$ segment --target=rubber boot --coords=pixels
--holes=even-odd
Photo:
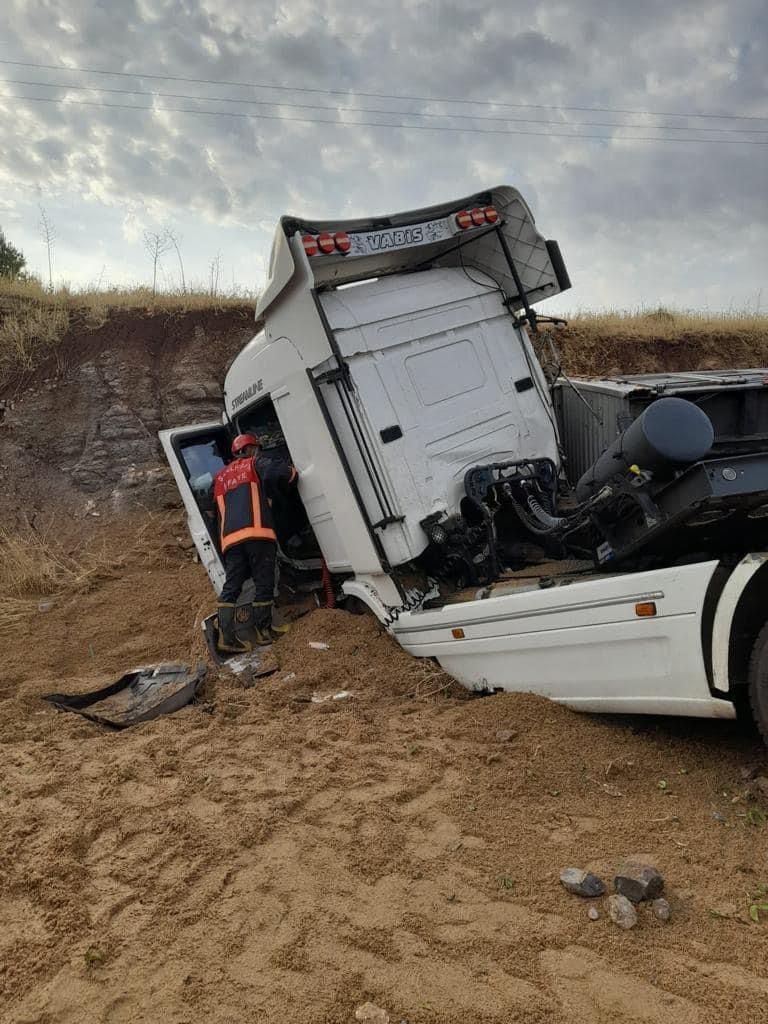
[[[288,624],[278,626],[273,624],[272,620],[273,606],[273,602],[255,602],[253,606],[256,624],[258,629],[270,637],[270,641],[276,641],[280,639],[288,633],[290,628]]]
[[[271,643],[272,639],[267,630],[262,626],[256,613],[258,610],[251,604],[241,604],[236,606],[234,614],[236,635],[251,646],[264,646]]]
[[[217,621],[218,625],[217,638],[217,646],[220,651],[230,653],[247,653],[252,649],[252,645],[238,637],[235,632],[235,605],[231,603],[220,603],[217,608]]]

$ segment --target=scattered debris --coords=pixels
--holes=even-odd
[[[330,645],[324,642],[310,641],[308,645],[311,649],[321,651],[330,650]]]
[[[334,693],[330,693],[321,695],[313,693],[310,699],[310,702],[316,704],[321,704],[331,700],[336,701],[346,699],[352,696],[351,691],[345,691],[347,690]]]
[[[604,894],[606,890],[605,885],[601,879],[592,873],[576,868],[564,868],[560,874],[560,882],[569,893],[587,898],[595,898]]]
[[[623,792],[619,790],[616,786],[608,783],[603,784],[602,788],[605,793],[611,797],[620,798],[624,796]]]
[[[740,770],[740,777],[745,781],[754,781],[758,776],[761,770],[756,766],[752,766],[750,767],[742,767]]]
[[[280,682],[286,683],[296,680],[297,676],[295,672],[290,672],[281,678]]]
[[[758,775],[754,777],[755,788],[761,796],[768,798],[768,777],[762,775]]]
[[[726,815],[721,812],[716,810],[712,814],[712,819],[716,821],[722,823],[726,823],[727,819]]]
[[[206,673],[206,666],[202,663],[193,671],[184,663],[163,663],[132,670],[113,683],[90,693],[70,694],[55,693],[41,697],[61,710],[79,714],[97,723],[121,729],[177,711],[192,701]]]
[[[503,743],[509,743],[517,737],[517,732],[510,729],[501,729],[496,731],[495,736],[496,742]]]
[[[653,900],[652,905],[653,912],[657,919],[666,922],[670,920],[671,916],[671,908],[669,903],[664,897],[660,897]]]
[[[362,1022],[367,1022],[367,1024],[389,1024],[390,1020],[390,1015],[386,1010],[370,1002],[360,1005],[355,1011],[355,1020]]]
[[[619,870],[614,880],[614,886],[617,894],[623,896],[636,903],[646,900],[652,900],[662,895],[664,884],[664,879],[660,872],[652,865],[635,862],[627,862]]]
[[[53,607],[55,603],[52,598],[44,598],[39,601],[38,606],[38,611],[43,613],[50,611]]]
[[[608,902],[608,910],[611,921],[620,927],[626,930],[633,928],[637,923],[637,913],[631,901],[621,894],[614,894],[609,897]]]
[[[600,918],[600,912],[596,906],[593,905],[588,908],[587,915],[590,920],[595,921]]]

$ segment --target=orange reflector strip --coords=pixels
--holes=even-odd
[[[451,630],[453,638],[458,639],[465,639],[465,633],[462,628],[454,628]]]
[[[640,602],[635,605],[635,612],[638,617],[652,617],[657,615],[657,608],[655,602]]]

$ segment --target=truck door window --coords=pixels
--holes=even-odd
[[[217,546],[219,542],[213,493],[213,481],[216,474],[228,461],[227,454],[229,442],[226,429],[216,430],[215,435],[205,434],[182,441],[178,449],[179,459],[187,476],[193,496],[204,517],[205,522],[212,539]]]

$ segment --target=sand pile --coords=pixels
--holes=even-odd
[[[33,609],[6,643],[0,694],[0,878],[0,1020],[54,1024],[102,1022],[281,1022],[327,1024],[353,1021],[355,1008],[369,1000],[412,1024],[659,1022],[762,1022],[768,997],[764,952],[768,922],[750,923],[749,905],[768,877],[768,832],[744,775],[766,763],[762,747],[730,723],[591,719],[527,695],[471,699],[435,667],[409,658],[370,618],[319,610],[299,620],[276,649],[280,670],[250,689],[228,674],[211,672],[203,701],[175,715],[117,734],[51,708],[37,699],[43,691],[95,687],[140,662],[203,656],[198,621],[214,604],[205,575],[174,542],[176,523],[136,542],[102,527],[121,557],[117,569],[85,592],[58,599],[48,611]],[[566,894],[557,880],[561,868],[575,864],[608,876],[624,856],[641,853],[655,861],[666,877],[673,920],[663,925],[641,906],[639,926],[626,934],[602,917],[590,922],[585,902]],[[343,690],[349,697],[311,702]]]

